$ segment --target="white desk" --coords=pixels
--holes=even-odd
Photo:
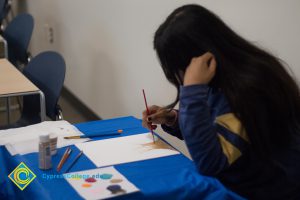
[[[14,66],[6,59],[0,59],[0,98],[3,97],[23,96],[28,95],[39,94],[40,96],[40,113],[41,121],[45,121],[46,118],[45,97],[42,91],[38,88],[28,79]],[[8,119],[10,118],[9,111],[9,109],[7,110],[8,114]],[[9,100],[7,106],[9,107]]]

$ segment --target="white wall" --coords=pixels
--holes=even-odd
[[[75,94],[96,113],[103,118],[110,118],[119,116],[130,115],[141,117],[141,112],[144,108],[141,89],[145,88],[149,104],[167,105],[175,98],[175,89],[166,81],[156,58],[152,43],[154,33],[158,26],[174,8],[187,3],[197,3],[202,4],[216,13],[235,30],[243,36],[270,50],[289,64],[299,78],[300,76],[300,58],[299,54],[300,44],[300,0],[254,0],[250,1],[242,0],[220,0],[216,1],[208,0],[189,1],[185,0],[178,1],[172,0],[28,0],[28,10],[35,18],[35,28],[31,44],[31,50],[33,54],[49,49],[54,49],[63,54],[67,64],[67,74],[65,82],[65,86]],[[45,24],[48,24],[54,28],[54,44],[48,44],[46,37]]]

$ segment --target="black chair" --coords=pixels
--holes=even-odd
[[[13,15],[11,7],[13,6],[11,6],[12,4],[12,0],[0,0],[0,27],[1,25],[0,31],[1,35],[4,29],[3,26],[4,19],[5,20],[7,25],[8,22],[8,13],[11,12],[12,14]]]
[[[55,52],[51,51],[48,51],[41,53],[32,59],[24,69],[23,72],[26,77],[30,80],[44,93],[46,102],[46,115],[52,120],[57,120],[62,119],[62,114],[61,109],[57,103],[60,96],[61,89],[62,89],[65,77],[65,73],[66,69],[64,60],[61,55]],[[20,119],[14,124],[7,126],[1,128],[1,129],[14,128],[21,127],[34,124],[41,122],[40,113],[40,100],[39,95],[29,95],[23,97],[23,108]]]
[[[6,6],[8,1],[6,0],[0,0],[0,25],[2,25],[3,21],[6,16],[7,12],[6,14]]]
[[[34,26],[34,20],[32,16],[29,14],[25,13],[17,16],[8,24],[3,33],[3,37],[6,39],[8,47],[8,60],[14,65],[20,69],[22,65],[26,65],[30,56],[29,52],[27,51],[32,34]]]

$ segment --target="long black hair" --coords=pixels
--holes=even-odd
[[[215,56],[217,63],[217,71],[215,76],[209,84],[210,87],[220,89],[224,94],[235,116],[240,120],[248,134],[252,148],[260,155],[270,155],[270,153],[287,146],[291,136],[295,133],[299,133],[300,112],[299,89],[296,82],[285,68],[280,60],[274,56],[244,39],[232,30],[217,16],[210,11],[203,7],[198,5],[186,5],[178,8],[169,15],[164,23],[160,25],[155,34],[154,41],[154,47],[156,51],[161,65],[166,77],[177,89],[177,99],[169,106],[171,107],[178,103],[179,98],[179,89],[183,82],[181,73],[184,72],[193,57],[197,57],[209,51]]]

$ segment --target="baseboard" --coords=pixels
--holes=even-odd
[[[100,117],[95,113],[87,106],[81,101],[69,90],[65,87],[63,87],[61,93],[62,97],[63,95],[65,99],[80,112],[88,121],[101,120],[101,117]]]

